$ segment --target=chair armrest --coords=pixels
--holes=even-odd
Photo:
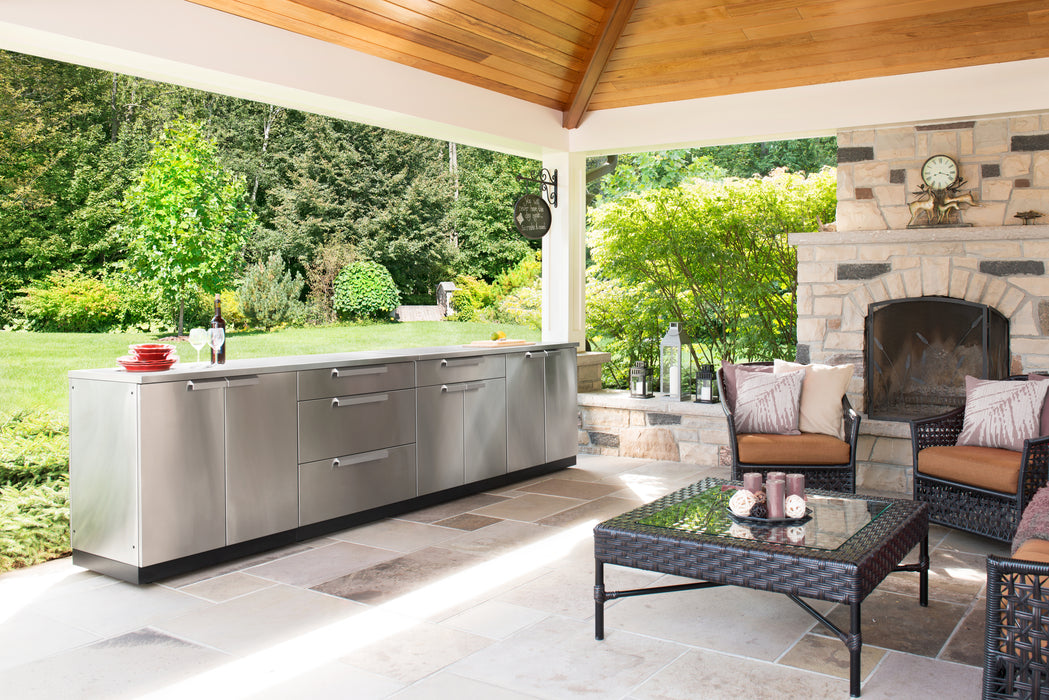
[[[857,442],[861,419],[860,415],[853,409],[847,397],[843,395],[842,402],[845,438],[850,445],[851,451],[854,455]]]
[[[932,446],[950,446],[955,444],[963,426],[964,420],[964,406],[946,413],[926,418],[911,420],[912,443],[915,456],[919,450]]]
[[[1045,485],[1049,479],[1049,436],[1025,440],[1018,485],[1021,513],[1038,489]]]

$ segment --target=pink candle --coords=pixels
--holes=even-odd
[[[782,479],[781,480],[785,479],[786,475],[784,472],[775,471],[773,472],[768,472],[766,476],[766,480]]]
[[[793,473],[786,475],[786,496],[797,495],[803,498],[805,497],[805,479],[804,474]]]
[[[776,519],[784,518],[784,507],[785,481],[769,479],[766,482],[767,505],[769,518]]]
[[[755,494],[761,491],[762,485],[762,476],[760,472],[748,472],[743,474],[743,488]]]

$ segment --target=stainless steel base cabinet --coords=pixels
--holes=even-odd
[[[544,463],[546,459],[546,411],[545,406],[546,354],[540,350],[508,354],[506,358],[507,378],[507,465],[509,471],[515,471]]]
[[[545,407],[546,463],[577,456],[578,451],[578,438],[577,351],[573,348],[546,351],[545,374]]]

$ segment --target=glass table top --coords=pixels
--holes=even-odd
[[[716,485],[697,495],[652,513],[638,520],[638,524],[721,537],[775,543],[824,550],[835,550],[877,519],[892,504],[886,501],[807,494],[807,506],[812,516],[807,520],[782,524],[763,524],[739,521],[732,516],[727,507],[732,492]]]

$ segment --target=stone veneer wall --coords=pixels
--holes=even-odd
[[[995,118],[842,131],[838,131],[837,206],[837,231],[904,229],[911,218],[908,204],[921,183],[920,167],[929,156],[943,153],[958,161],[965,183],[959,192],[975,191],[980,207],[963,207],[960,220],[978,227],[1018,224],[1015,213],[1033,209],[1049,216],[1049,112]]]

